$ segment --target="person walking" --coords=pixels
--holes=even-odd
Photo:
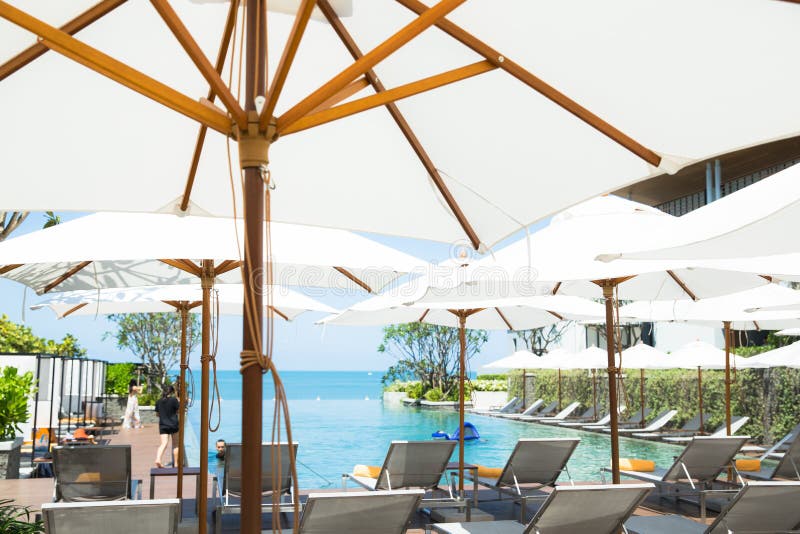
[[[129,383],[129,392],[122,427],[126,429],[142,428],[142,425],[139,412],[139,407],[138,396],[142,390],[135,379],[131,379]]]
[[[162,461],[164,453],[171,438],[173,450],[173,467],[179,460],[179,452],[177,444],[177,436],[179,429],[179,415],[180,404],[175,395],[175,388],[172,386],[167,386],[163,391],[162,398],[156,402],[155,410],[159,419],[159,423],[160,445],[158,449],[155,464],[159,468],[164,467]]]

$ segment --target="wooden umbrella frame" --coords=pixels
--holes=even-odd
[[[271,84],[267,88],[267,0],[245,0],[246,62],[245,102],[241,105],[220,76],[236,21],[240,0],[232,0],[216,62],[213,66],[166,0],[150,0],[154,7],[210,86],[207,98],[198,101],[85,44],[72,36],[123,4],[125,0],[104,0],[58,29],[0,0],[0,17],[37,35],[40,41],[0,66],[0,81],[51,49],[201,124],[180,209],[187,210],[207,128],[211,128],[235,140],[239,144],[240,166],[244,172],[245,256],[241,266],[245,288],[243,358],[261,354],[263,318],[260,281],[253,276],[264,261],[262,222],[265,205],[265,183],[262,172],[267,168],[269,146],[282,135],[288,135],[379,106],[387,108],[475,249],[482,241],[444,183],[433,162],[394,103],[404,98],[497,69],[503,70],[653,166],[659,166],[662,158],[482,41],[444,17],[467,0],[442,0],[430,7],[417,0],[395,0],[417,15],[415,19],[373,49],[363,55],[327,0],[302,0]],[[276,118],[273,114],[314,6],[318,6],[353,57],[352,64]],[[371,69],[433,25],[482,56],[485,60],[392,89],[385,89]],[[261,424],[243,424],[242,531],[259,531],[261,522],[260,453],[262,433]],[[259,365],[243,366],[243,413],[249,421],[261,421],[262,372],[275,369],[259,356]],[[372,86],[376,94],[337,105],[366,85]],[[199,533],[206,533],[205,500],[201,500]],[[257,112],[256,97],[265,99],[261,113]],[[213,104],[216,96],[224,107]],[[207,366],[207,355],[204,349],[203,362]]]

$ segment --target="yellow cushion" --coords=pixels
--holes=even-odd
[[[79,474],[75,481],[79,483],[95,483],[101,481],[100,472],[85,472],[80,474]]]
[[[760,471],[761,469],[761,462],[759,459],[747,458],[742,458],[740,459],[736,459],[736,468],[740,471],[749,471],[747,472]]]
[[[479,477],[492,478],[499,478],[502,474],[503,468],[498,468],[488,467],[476,464],[478,469],[477,468],[477,472]]]
[[[380,475],[381,467],[377,466],[373,466],[363,465],[359,464],[354,467],[353,471],[353,475],[358,476],[364,477],[373,478],[377,479]]]
[[[651,460],[638,459],[624,458],[620,458],[620,470],[643,472],[653,472],[655,469],[655,462]]]

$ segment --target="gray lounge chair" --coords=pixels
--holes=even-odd
[[[575,428],[580,427],[589,430],[594,430],[605,427],[609,424],[612,415],[608,412],[596,421],[591,423],[573,421],[559,422],[559,426],[570,428]],[[626,409],[626,405],[619,405],[616,412],[619,414],[623,413]]]
[[[448,534],[568,534],[576,533],[617,534],[622,528],[624,523],[653,488],[653,484],[627,484],[617,485],[560,486],[555,488],[528,524],[510,520],[486,522],[462,523],[442,523],[431,525],[434,532]]]
[[[770,448],[766,449],[762,447],[748,446],[744,447],[742,451],[745,452],[757,451],[763,453],[761,459],[773,458],[777,459],[781,458],[786,451],[791,445],[800,431],[800,424],[798,424],[780,440],[774,443]]]
[[[775,478],[779,478],[800,481],[800,440],[794,440],[791,444],[789,448],[778,461],[777,465],[766,465],[762,464],[761,470],[756,472],[748,471],[740,471],[741,476],[750,479],[767,481]]]
[[[281,502],[280,507],[281,512],[290,512],[294,510],[294,499],[290,465],[291,459],[290,454],[296,458],[298,443],[293,443],[291,448],[287,442],[274,445],[270,443],[263,443],[261,447],[261,459],[262,469],[261,478],[262,500],[262,510],[269,513],[272,509],[272,496],[277,493]],[[224,471],[221,479],[215,476],[214,480],[212,498],[216,505],[214,511],[216,532],[221,532],[222,526],[222,519],[225,514],[237,514],[241,513],[242,451],[242,443],[230,443],[226,445]],[[273,465],[273,453],[275,445],[279,448],[280,460],[280,474],[275,481],[273,474],[278,465]]]
[[[629,417],[618,422],[618,428],[640,428],[642,419],[642,413],[640,409],[639,411],[633,412]],[[602,425],[598,423],[585,425],[581,427],[586,430],[597,431],[599,432],[609,428],[608,421]],[[648,417],[651,412],[651,408],[645,408],[644,417]],[[623,405],[619,409],[620,414],[626,409]]]
[[[632,517],[624,524],[628,530],[639,534],[707,534],[800,532],[800,507],[796,506],[800,499],[800,482],[754,482],[744,486],[741,490],[710,526],[676,515],[641,517]]]
[[[391,491],[337,493],[313,493],[309,495],[300,520],[298,534],[368,532],[378,534],[400,534],[404,533],[424,494],[424,490],[397,490]],[[293,529],[282,529],[283,533],[293,533]],[[274,532],[268,529],[267,533]]]
[[[45,503],[41,507],[46,534],[81,534],[97,532],[113,532],[121,534],[133,533],[164,534],[176,534],[178,528],[180,500],[176,499],[165,499],[161,500],[106,502],[60,503]]]
[[[549,416],[544,415],[540,416],[521,416],[515,419],[519,421],[539,422],[546,421],[562,421],[566,420],[568,416],[575,412],[581,404],[578,402],[573,402],[565,408],[558,412],[557,414]]]
[[[639,432],[655,432],[662,428],[672,420],[678,412],[677,410],[666,410],[655,417],[647,426],[642,429],[626,428],[619,429],[620,434],[631,434],[635,435]],[[610,429],[604,429],[604,432],[610,432]]]
[[[734,436],[718,437],[702,436],[693,438],[671,466],[665,469],[656,467],[653,472],[619,471],[622,476],[656,484],[660,496],[668,495],[674,497],[689,495],[699,496],[699,504],[701,511],[701,517],[705,520],[706,508],[706,497],[710,494],[728,494],[738,492],[738,486],[729,483],[720,488],[714,488],[713,484],[726,467],[732,466],[733,459],[741,447],[750,438],[746,436]],[[602,471],[609,472],[607,467]]]
[[[540,398],[535,401],[527,408],[523,412],[519,414],[514,413],[510,414],[500,413],[492,414],[497,417],[506,418],[515,418],[520,416],[531,415],[535,415],[542,407],[544,400]]]
[[[749,420],[749,417],[743,416],[733,416],[731,422],[731,435],[735,435]],[[675,443],[686,443],[691,441],[694,438],[690,436],[683,436],[679,437],[665,437],[664,441]],[[707,437],[723,437],[727,436],[727,428],[725,423],[716,428],[714,432]]]
[[[503,406],[495,409],[479,410],[471,410],[472,413],[483,414],[492,415],[490,414],[505,413],[514,413],[518,411],[522,402],[519,398],[515,396],[511,399]]]
[[[53,501],[74,502],[127,500],[134,497],[141,500],[142,486],[141,480],[133,480],[131,476],[131,447],[127,445],[98,445],[96,446],[57,446],[53,448],[54,492]]]
[[[569,460],[580,441],[578,438],[527,438],[519,439],[502,470],[499,478],[477,477],[478,484],[497,490],[501,496],[505,493],[521,504],[521,520],[524,520],[524,516],[528,499],[545,497],[540,493],[536,495],[526,494],[525,490],[535,490],[548,486],[554,486],[561,473],[565,473],[572,484],[567,465]],[[465,479],[472,480],[472,476],[465,472]],[[523,488],[522,485],[536,485],[532,488]]]
[[[659,439],[667,437],[679,437],[683,436],[690,437],[700,434],[703,430],[701,426],[701,418],[699,413],[685,422],[679,429],[660,432],[646,432],[642,430],[638,432],[633,433],[633,436],[648,439]],[[708,414],[703,414],[703,422],[708,421]]]
[[[595,411],[594,407],[590,407],[582,413],[576,417],[569,417],[568,420],[574,423],[585,424],[589,423],[593,421],[595,417]],[[539,422],[547,424],[551,424],[555,425],[560,424],[564,422],[563,420],[555,420],[547,419]]]

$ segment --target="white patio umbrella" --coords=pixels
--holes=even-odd
[[[479,302],[438,300],[434,302],[410,301],[407,295],[411,293],[431,295],[424,281],[416,280],[408,282],[389,295],[381,295],[367,299],[336,315],[323,318],[321,324],[356,326],[418,322],[423,322],[458,328],[460,341],[459,387],[459,491],[463,493],[464,437],[464,384],[466,368],[466,329],[486,329],[521,330],[537,328],[568,319],[583,319],[596,316],[603,307],[588,300],[573,298],[534,297],[505,299],[486,299]],[[457,270],[451,272],[451,276],[457,276]],[[419,288],[414,291],[405,287]]]
[[[71,316],[172,312],[178,312],[181,318],[180,395],[182,408],[179,414],[179,429],[178,448],[180,456],[175,463],[178,469],[177,498],[182,499],[184,455],[185,408],[187,403],[186,372],[189,368],[188,361],[187,341],[188,313],[202,313],[203,289],[197,283],[171,286],[156,286],[74,291],[55,294],[31,306],[31,309],[50,309],[60,319]],[[332,313],[334,309],[309,297],[284,287],[273,286],[266,289],[275,293],[272,300],[273,314],[289,322],[306,311],[314,311]],[[243,289],[241,284],[223,284],[214,289],[215,312],[224,315],[241,315],[243,308]],[[203,413],[204,419],[209,414]]]
[[[775,333],[776,335],[783,336],[800,336],[800,328],[788,328],[779,331]]]
[[[707,260],[779,255],[800,251],[794,241],[786,238],[786,228],[794,227],[800,219],[800,165],[795,165],[693,211],[675,220],[672,230],[655,236],[637,251],[620,252],[611,249],[600,255],[603,261],[612,261],[618,258],[627,259],[660,259]]]
[[[565,363],[572,354],[562,349],[554,349],[539,356],[528,350],[519,350],[510,355],[485,365],[482,367],[493,369],[521,369],[523,381],[522,387],[523,405],[527,405],[526,398],[526,379],[528,370],[539,369],[560,369],[559,365]],[[559,407],[561,403],[560,386],[560,372],[559,375]]]
[[[275,187],[275,205],[266,209],[272,219],[453,241],[464,236],[475,246],[491,245],[521,226],[582,199],[720,152],[796,133],[796,121],[787,113],[800,87],[800,74],[783,70],[800,39],[794,31],[800,12],[789,4],[751,0],[737,5],[722,25],[717,2],[702,0],[660,11],[658,18],[634,0],[600,4],[568,2],[542,4],[513,0],[500,13],[489,3],[443,0],[430,7],[416,0],[391,3],[326,1],[246,0],[247,16],[238,16],[239,1],[203,5],[155,0],[153,10],[143,2],[68,2],[0,2],[3,63],[0,67],[0,111],[8,127],[0,128],[0,146],[4,146],[2,209],[138,210],[231,215],[240,205],[249,222],[244,279],[248,294],[243,351],[251,364],[243,369],[243,411],[260,419],[262,367],[274,368],[261,351],[261,308],[251,270],[263,265],[259,222],[265,210],[265,187]],[[244,437],[243,531],[256,531],[260,518],[260,425],[251,425]],[[236,140],[243,180],[232,180],[225,138]],[[681,65],[681,76],[663,76],[662,69],[642,69],[643,65]],[[684,82],[704,77],[709,64],[717,65],[718,74],[698,88]],[[39,150],[43,123],[58,143]],[[743,107],[766,86],[772,87],[770,98]],[[54,79],[65,105],[49,106]],[[267,32],[267,7],[296,16],[271,15]],[[357,92],[369,86],[378,94],[358,98]],[[732,123],[724,110],[736,107],[738,119]],[[672,39],[676,26],[684,29],[680,43]],[[582,38],[564,40],[563,27]],[[481,130],[492,135],[474,135],[478,115]],[[328,24],[307,23],[314,14]],[[236,63],[244,75],[232,80]],[[371,108],[387,106],[390,117]],[[84,140],[92,139],[90,159]],[[629,50],[631,39],[644,44]],[[372,48],[363,54],[359,42]],[[624,124],[625,134],[611,124]],[[539,21],[533,32],[528,21]]]
[[[593,199],[561,213],[551,221],[550,225],[527,238],[514,243],[469,267],[478,280],[462,288],[463,292],[473,294],[503,291],[511,295],[538,290],[546,281],[554,283],[552,294],[566,294],[604,298],[606,306],[606,335],[609,340],[615,340],[615,321],[614,304],[618,299],[633,300],[650,300],[701,299],[738,291],[766,284],[767,280],[754,274],[695,267],[689,262],[666,261],[622,260],[606,263],[595,260],[599,252],[622,241],[631,246],[648,240],[653,234],[668,230],[674,218],[648,206],[610,196]],[[611,441],[613,482],[619,483],[617,419],[616,410],[611,410]],[[617,404],[615,381],[618,369],[615,364],[614,341],[608,344],[607,365],[609,372],[609,394],[611,407]],[[498,283],[492,273],[493,268],[512,274],[506,283]]]
[[[774,349],[758,355],[749,358],[745,361],[747,367],[755,366],[772,367],[800,368],[800,341],[795,343]]]
[[[204,518],[207,471],[208,417],[211,311],[211,290],[216,283],[240,283],[248,281],[239,272],[244,254],[238,245],[245,242],[242,222],[231,219],[153,214],[99,213],[10,239],[0,244],[0,275],[22,283],[42,294],[53,291],[187,284],[200,282],[203,289],[202,307],[201,410],[200,448],[201,474],[199,511]],[[424,269],[422,261],[362,236],[341,230],[275,223],[271,227],[270,246],[273,252],[272,280],[276,283],[372,292],[410,271]],[[267,297],[265,307],[274,312],[273,292],[260,292],[258,298]]]

